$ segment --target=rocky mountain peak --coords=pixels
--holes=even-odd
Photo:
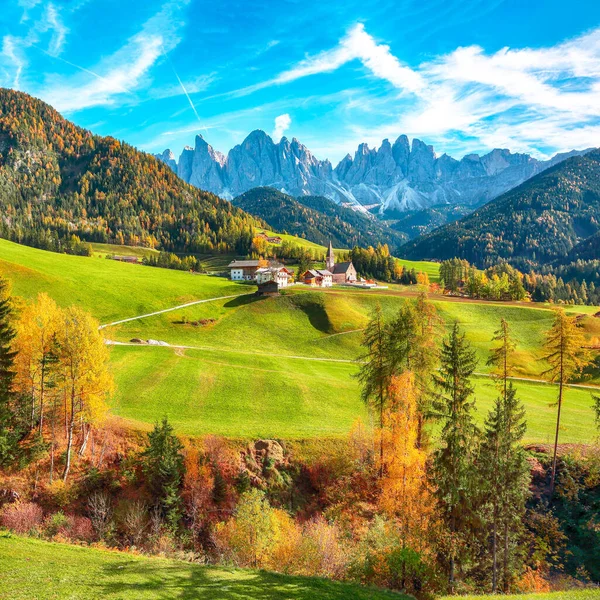
[[[176,163],[170,149],[156,156],[175,170],[185,181],[230,199],[254,187],[269,186],[296,196],[307,195],[322,195],[361,211],[378,206],[381,212],[419,209],[441,204],[479,205],[518,185],[533,175],[563,159],[558,156],[550,161],[541,162],[525,154],[514,154],[506,149],[495,149],[484,155],[468,154],[459,161],[445,154],[437,157],[433,147],[414,137],[411,143],[406,135],[401,135],[392,143],[385,138],[378,148],[370,148],[367,143],[360,143],[353,155],[347,154],[334,169],[329,161],[316,158],[298,139],[283,136],[278,143],[262,130],[254,130],[225,156],[216,150],[200,135],[196,136],[194,148],[185,147]],[[574,154],[565,152],[564,158]]]

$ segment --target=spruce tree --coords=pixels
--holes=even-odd
[[[451,535],[451,544],[448,575],[451,589],[454,584],[457,559],[461,558],[461,549],[472,523],[475,500],[474,477],[474,461],[476,456],[478,431],[473,421],[474,391],[471,379],[477,364],[475,354],[456,322],[449,337],[443,341],[441,352],[441,366],[439,372],[434,375],[434,384],[438,391],[432,403],[433,415],[442,422],[439,449],[435,452],[433,465],[437,493],[446,523]]]
[[[361,385],[361,397],[367,406],[378,413],[380,430],[384,428],[384,413],[387,401],[391,372],[389,346],[389,339],[384,320],[381,306],[377,305],[364,332],[362,345],[366,352],[359,359],[361,365],[358,374],[358,378]],[[380,436],[380,475],[383,476],[384,451],[383,436]]]
[[[14,365],[16,353],[12,348],[12,343],[16,333],[11,325],[12,311],[9,282],[0,276],[0,465],[9,463],[15,458],[20,435],[15,427],[16,415],[14,415],[16,394],[13,388],[13,384],[15,376]]]
[[[149,490],[157,508],[158,508],[172,530],[176,528],[181,516],[181,500],[180,491],[183,479],[184,461],[181,451],[184,447],[173,432],[173,428],[165,417],[162,422],[156,424],[152,432],[148,433],[148,446],[142,454],[143,462],[143,469]]]

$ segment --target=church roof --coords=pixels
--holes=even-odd
[[[349,270],[352,265],[353,267],[351,260],[350,262],[346,262],[338,263],[334,265],[334,273],[345,273]]]

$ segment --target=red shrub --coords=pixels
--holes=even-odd
[[[0,515],[0,524],[5,527],[17,533],[25,534],[35,529],[42,523],[43,517],[43,512],[41,507],[34,503],[18,502],[5,506]]]

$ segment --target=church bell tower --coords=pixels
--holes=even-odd
[[[332,273],[334,272],[335,264],[335,258],[334,254],[331,240],[330,239],[329,246],[326,258],[326,269]]]

